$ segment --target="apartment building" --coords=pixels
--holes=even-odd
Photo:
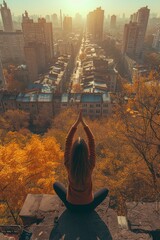
[[[93,119],[95,118],[106,117],[112,114],[112,103],[110,93],[65,93],[61,94],[45,93],[32,92],[24,93],[12,93],[0,92],[0,112],[4,112],[10,109],[13,110],[17,109],[28,112],[33,116],[43,113],[47,116],[52,116],[56,115],[61,111],[63,111],[69,108],[72,108],[78,111],[82,108],[82,113],[84,116],[88,116]]]
[[[20,30],[9,32],[7,32],[0,30],[0,47],[1,59],[2,63],[8,63],[21,64],[25,62],[24,45],[24,39],[22,31]]]

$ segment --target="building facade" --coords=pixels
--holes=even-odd
[[[93,119],[96,118],[111,116],[112,112],[112,104],[111,97],[109,93],[101,94],[103,93],[65,93],[57,95],[58,94],[48,93],[29,92],[27,93],[16,93],[0,92],[0,110],[2,113],[8,110],[13,110],[17,109],[31,113],[32,118],[38,114],[42,114],[43,113],[51,117],[58,114],[61,111],[65,110],[69,108],[72,108],[78,111],[82,109],[82,113],[84,116],[88,116]]]
[[[137,39],[139,30],[138,26],[136,22],[131,22],[131,20],[129,24],[125,24],[124,29],[123,40],[123,44],[122,53],[125,54],[126,54],[131,57],[134,57],[136,53]]]
[[[155,35],[154,33],[154,37],[152,47],[159,52],[160,52],[160,29],[158,29],[156,33]]]
[[[18,30],[14,32],[6,32],[1,30],[0,33],[0,47],[1,57],[2,63],[6,63],[21,64],[25,62],[24,45],[24,39],[22,31]]]
[[[66,16],[65,15],[63,22],[63,29],[64,33],[71,33],[72,31],[72,17]]]
[[[102,41],[103,37],[103,33],[104,17],[104,10],[100,9],[102,8],[100,7],[98,8],[92,12],[90,12],[87,16],[87,31],[92,34],[94,40],[97,41]]]
[[[116,15],[112,15],[111,17],[110,24],[110,28],[116,28]]]
[[[122,52],[123,54],[127,54],[128,56],[133,58],[139,60],[143,58],[144,42],[149,17],[150,9],[149,10],[147,6],[146,7],[140,8],[137,13],[132,14],[131,16],[131,20],[129,24],[125,24],[124,28],[123,43]]]
[[[53,54],[53,38],[52,27],[52,23],[48,23],[44,18],[39,18],[37,23],[32,20],[34,19],[30,19],[27,12],[25,10],[25,14],[22,15],[22,28],[24,36],[25,54],[27,64],[30,77],[30,82],[32,82],[36,81],[38,76],[37,75],[38,73],[42,73],[45,71],[52,61],[54,55]],[[34,68],[30,62],[34,62],[35,70]],[[26,52],[28,48],[29,52]]]

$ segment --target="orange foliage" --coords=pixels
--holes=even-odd
[[[0,201],[9,207],[14,213],[15,221],[16,221],[18,217],[18,213],[23,203],[27,193],[52,193],[52,185],[55,179],[55,173],[58,166],[61,162],[63,156],[58,144],[57,144],[55,139],[50,137],[42,139],[36,135],[31,137],[29,141],[23,147],[19,144],[14,142],[9,143],[4,146],[0,146]]]

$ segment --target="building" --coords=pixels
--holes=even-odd
[[[72,31],[72,17],[66,16],[65,15],[63,22],[63,29],[64,33],[71,33]]]
[[[111,17],[110,24],[110,28],[116,28],[116,15],[112,15]]]
[[[4,31],[8,32],[12,32],[13,30],[13,25],[11,13],[10,9],[7,7],[7,4],[4,0],[3,2],[3,6],[1,3],[0,8],[1,13],[4,29]]]
[[[24,39],[22,31],[19,30],[10,32],[2,31],[1,29],[0,34],[0,47],[1,57],[2,63],[6,63],[21,64],[25,62],[24,45]]]
[[[59,23],[57,14],[55,13],[51,15],[51,17],[53,28],[56,27],[58,27]]]
[[[3,73],[3,69],[1,59],[0,61],[0,88],[5,88],[6,83],[5,85],[5,79]]]
[[[36,53],[37,53],[36,49],[37,49],[35,44],[33,43],[34,44],[30,43],[32,44],[28,44],[28,46],[25,46],[24,49],[26,60],[26,62],[28,70],[29,82],[33,82],[37,80],[38,78],[38,58]]]
[[[159,52],[160,52],[160,29],[158,29],[156,33],[155,35],[154,33],[154,37],[152,47]]]
[[[37,79],[37,74],[39,73],[43,73],[51,63],[54,55],[53,54],[53,38],[52,27],[52,23],[48,23],[44,18],[39,18],[37,23],[32,20],[34,19],[30,19],[27,12],[25,10],[25,14],[22,15],[22,28],[24,36],[25,53],[26,59],[27,64],[30,75],[30,82],[36,81]],[[31,63],[31,62],[35,62],[33,67]],[[26,52],[28,48],[29,52]],[[36,69],[34,69],[34,66],[35,66]]]
[[[32,117],[36,116],[43,113],[51,117],[58,114],[59,112],[69,108],[72,108],[78,111],[82,110],[82,114],[91,118],[95,118],[106,117],[112,114],[112,102],[111,98],[110,93],[65,93],[61,94],[45,93],[40,93],[33,91],[26,93],[11,93],[2,91],[4,92],[0,92],[0,112],[4,112],[10,109],[13,110],[17,109],[28,112],[30,113]]]
[[[125,24],[124,29],[123,40],[123,44],[122,53],[134,58],[136,53],[137,39],[138,34],[139,30],[138,26],[136,22],[131,22],[131,20],[129,24]]]
[[[78,13],[75,14],[74,23],[74,27],[77,28],[81,28],[83,25],[83,20],[82,15],[81,15]]]
[[[100,7],[98,8],[92,12],[90,12],[87,16],[87,29],[88,33],[91,33],[93,37],[94,40],[97,41],[102,41],[103,37],[103,32],[104,16],[104,10],[100,9],[102,8]]]
[[[144,43],[145,36],[147,28],[148,22],[149,17],[150,9],[149,10],[147,6],[146,7],[140,8],[137,13],[137,22],[139,29],[138,35],[137,38],[136,55],[137,58],[141,59],[143,57]]]
[[[128,56],[138,60],[140,60],[143,58],[144,42],[147,27],[149,16],[149,12],[151,11],[147,8],[149,7],[143,7],[138,10],[138,12],[131,15],[131,20],[129,24],[125,24],[124,28],[123,43],[122,52],[123,54],[127,54]]]

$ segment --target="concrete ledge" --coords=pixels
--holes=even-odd
[[[73,240],[77,239],[81,240],[93,240],[97,239],[112,240],[152,240],[152,238],[149,234],[145,233],[136,233],[129,231],[127,222],[129,220],[124,216],[117,216],[117,212],[110,208],[109,207],[109,198],[107,198],[95,209],[97,210],[90,213],[77,214],[77,213],[70,213],[56,195],[40,194],[28,194],[20,213],[24,225],[31,225],[28,229],[32,234],[32,240],[61,240],[59,239]]]

